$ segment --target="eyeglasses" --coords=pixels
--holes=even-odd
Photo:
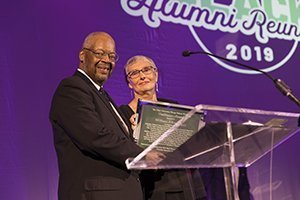
[[[95,56],[96,58],[101,59],[102,59],[107,55],[110,61],[113,62],[117,62],[119,58],[118,54],[113,52],[105,52],[105,51],[101,49],[97,50],[93,50],[88,48],[82,48],[85,50],[92,52]]]
[[[127,73],[127,77],[131,79],[134,79],[139,77],[141,71],[144,75],[148,75],[154,72],[155,71],[157,71],[157,68],[151,66],[147,66],[145,67],[140,70],[134,70]]]

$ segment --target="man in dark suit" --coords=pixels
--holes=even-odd
[[[135,144],[132,137],[129,126],[119,110],[107,93],[102,88],[103,84],[111,75],[118,57],[116,53],[114,40],[110,35],[104,32],[95,32],[88,35],[83,44],[82,49],[79,54],[80,63],[78,68],[74,75],[61,81],[53,97],[50,113],[50,119],[53,130],[55,147],[58,159],[59,169],[59,188],[58,192],[59,200],[96,200],[100,199],[111,200],[127,199],[134,200],[142,200],[142,192],[137,174],[133,171],[127,171],[125,164],[125,160],[129,157],[134,157],[143,150]],[[159,154],[152,152],[147,157],[154,160],[159,158]]]

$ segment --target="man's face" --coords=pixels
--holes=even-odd
[[[81,52],[80,53],[80,59],[81,61],[80,68],[84,70],[88,75],[91,79],[99,85],[101,85],[110,77],[115,66],[115,61],[111,58],[114,56],[115,50],[115,44],[112,38],[109,37],[105,35],[98,35],[100,36],[95,36],[92,40],[91,45],[88,47],[83,48]]]

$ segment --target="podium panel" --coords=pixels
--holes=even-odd
[[[139,128],[137,130],[139,136],[138,143],[146,149],[136,157],[127,159],[126,164],[128,169],[135,169],[139,170],[152,169],[169,169],[192,168],[226,168],[231,170],[225,172],[225,181],[228,199],[239,199],[237,193],[237,178],[236,167],[248,167],[298,132],[299,132],[299,113],[292,113],[228,107],[208,105],[198,105],[194,107],[190,107],[165,103],[157,103],[145,101],[141,103]],[[154,164],[146,159],[147,153],[154,150],[160,151],[164,153],[166,157]],[[150,136],[155,134],[155,138]]]
[[[300,113],[292,113],[268,111],[207,105],[198,105],[194,107],[181,106],[173,104],[163,103],[162,104],[145,101],[140,112],[142,125],[138,131],[143,131],[143,138],[139,137],[139,142],[145,149],[142,153],[135,158],[130,158],[126,161],[128,169],[165,169],[172,168],[231,167],[233,156],[235,165],[239,167],[243,166],[247,167],[289,138],[299,131],[298,122]],[[154,166],[148,165],[145,156],[150,150],[157,150],[165,153],[166,158]],[[150,138],[151,133],[157,137]],[[146,115],[143,115],[144,110]]]

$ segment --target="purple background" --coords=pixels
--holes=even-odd
[[[123,65],[129,57],[138,54],[144,54],[153,58],[156,62],[159,69],[159,95],[188,105],[205,104],[294,112],[299,112],[299,108],[276,90],[269,79],[261,75],[248,75],[235,73],[219,66],[209,57],[202,55],[185,58],[180,55],[184,49],[201,50],[186,26],[163,22],[160,27],[155,29],[148,27],[140,17],[133,17],[124,12],[120,5],[120,1],[112,0],[86,0],[72,1],[50,0],[40,1],[36,0],[20,1],[11,1],[1,2],[0,11],[0,23],[1,27],[0,36],[0,90],[2,94],[0,98],[0,200],[56,200],[58,172],[50,124],[48,120],[48,114],[52,95],[57,85],[62,78],[73,74],[78,64],[78,55],[83,39],[89,32],[102,30],[108,32],[115,38],[120,59],[112,77],[105,86],[118,105],[128,103],[131,97],[123,76]],[[273,192],[275,199],[300,199],[300,162],[298,158],[300,134],[298,134],[275,150],[274,163],[274,175],[273,180],[282,184]],[[300,96],[299,77],[300,71],[299,46],[295,54],[284,66],[270,73],[272,76],[284,79],[292,89],[296,95]],[[249,177],[251,181],[252,191],[257,199],[263,199],[265,194],[261,189],[268,180],[268,155],[253,166],[249,168]],[[217,45],[215,39],[208,30],[201,33],[201,39],[212,47]],[[279,42],[277,46],[273,46],[274,52],[279,52],[285,42]]]

